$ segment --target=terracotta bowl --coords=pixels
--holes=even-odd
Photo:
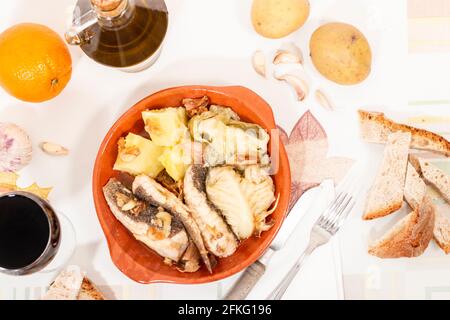
[[[290,193],[290,170],[286,152],[276,131],[270,131],[276,128],[272,111],[269,105],[260,97],[250,90],[243,87],[218,87],[196,86],[184,86],[164,90],[151,95],[139,102],[127,111],[111,128],[102,142],[95,164],[93,176],[93,193],[97,215],[106,237],[113,262],[128,277],[140,283],[150,283],[165,282],[185,284],[194,284],[211,282],[225,278],[242,270],[257,260],[269,246],[279,229],[286,215]],[[180,273],[174,268],[163,263],[163,259],[134,238],[126,228],[113,216],[103,196],[102,189],[109,179],[118,173],[112,170],[117,154],[117,142],[120,137],[125,135],[129,132],[137,133],[142,132],[144,124],[141,118],[141,112],[146,109],[158,108],[181,105],[182,99],[200,97],[208,95],[213,104],[229,106],[241,116],[243,120],[258,124],[267,130],[271,135],[271,139],[278,139],[280,148],[278,155],[271,155],[278,165],[278,171],[273,177],[275,182],[276,192],[280,194],[279,204],[272,216],[276,224],[268,231],[263,233],[260,238],[253,237],[243,242],[232,256],[222,259],[218,259],[218,263],[212,275],[204,267],[194,273]]]

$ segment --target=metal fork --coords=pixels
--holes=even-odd
[[[356,179],[354,174],[350,175],[341,183],[342,189],[327,208],[317,220],[313,226],[310,235],[310,240],[307,247],[299,258],[277,287],[272,292],[268,297],[267,300],[280,300],[305,261],[316,248],[326,243],[334,236],[341,226],[345,219],[352,210],[356,203],[356,198],[353,194],[357,190],[354,182]]]

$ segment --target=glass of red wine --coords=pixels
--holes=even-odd
[[[11,275],[26,275],[38,272],[50,272],[55,271],[69,260],[75,248],[75,235],[73,227],[67,217],[55,211],[47,201],[31,193],[17,191],[6,193],[0,195],[0,273]]]

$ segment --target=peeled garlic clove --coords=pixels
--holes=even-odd
[[[303,54],[300,48],[291,43],[284,45],[283,48],[279,49],[276,54],[273,60],[273,64],[277,65],[278,64],[294,63],[303,64],[304,61]]]
[[[40,144],[41,149],[46,153],[50,155],[57,156],[64,156],[69,154],[69,150],[66,148],[60,145],[54,143],[48,142],[44,142]]]
[[[316,90],[315,95],[317,101],[318,101],[321,106],[328,110],[332,110],[331,111],[335,109],[332,104],[330,100],[322,91],[318,90]]]
[[[299,101],[303,101],[305,99],[309,92],[309,88],[307,82],[302,79],[294,75],[290,74],[276,75],[275,73],[274,77],[278,80],[282,81],[286,81],[287,83],[293,87],[297,95]]]
[[[264,53],[262,51],[258,50],[253,55],[252,61],[253,65],[254,68],[257,73],[264,77],[266,77],[266,61]]]
[[[0,123],[0,171],[7,172],[14,172],[19,170],[29,164],[32,158],[32,145],[29,136],[23,129],[16,125],[11,123]]]

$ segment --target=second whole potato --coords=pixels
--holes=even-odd
[[[364,35],[358,29],[351,25],[344,23],[328,23],[318,28],[313,34],[310,41],[310,53],[313,63],[318,71],[325,77],[330,80],[339,84],[346,85],[350,85],[357,84],[365,80],[371,72],[372,56],[370,45]]]

